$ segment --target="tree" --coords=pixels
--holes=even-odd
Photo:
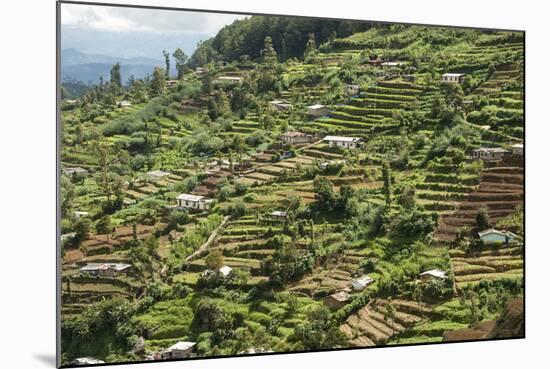
[[[232,148],[237,154],[239,165],[242,161],[242,157],[245,150],[245,142],[242,136],[240,135],[234,135],[232,141],[232,145],[231,143]]]
[[[67,176],[61,176],[61,216],[66,217],[70,214],[73,208],[73,204],[76,194],[75,186]]]
[[[124,196],[123,185],[121,177],[110,169],[112,162],[118,158],[114,156],[111,148],[108,143],[101,141],[96,144],[93,149],[93,152],[98,161],[99,171],[95,177],[95,181],[102,191],[102,194],[106,197],[107,201],[106,203],[108,210],[121,206],[123,201]]]
[[[119,89],[122,86],[121,81],[120,63],[117,62],[117,63],[112,66],[110,73],[110,82],[112,85],[116,85]]]
[[[406,186],[401,193],[398,198],[398,203],[406,209],[411,209],[415,207],[415,191],[414,187],[410,186]]]
[[[315,34],[313,33],[309,33],[308,37],[308,41],[307,41],[304,53],[304,60],[307,60],[315,54],[317,50],[315,39]]]
[[[89,219],[85,217],[80,217],[74,224],[74,230],[76,234],[75,238],[78,244],[82,243],[81,242],[89,237],[91,223]]]
[[[223,266],[224,262],[224,258],[222,252],[219,250],[214,250],[209,253],[205,259],[205,263],[208,269],[217,271],[218,270]]]
[[[396,310],[395,308],[392,300],[390,296],[386,305],[386,309],[385,320],[386,318],[389,322],[391,327],[394,324],[396,315]]]
[[[476,224],[477,229],[480,231],[484,230],[490,227],[490,219],[487,207],[483,207],[478,210],[478,211],[475,218]]]
[[[144,241],[143,246],[144,249],[147,253],[149,257],[155,257],[159,254],[157,254],[159,245],[158,238],[153,235],[151,235]]]
[[[207,74],[203,76],[202,81],[201,88],[201,92],[204,94],[210,94],[212,91],[212,77],[210,73],[207,73]]]
[[[344,343],[345,338],[343,334],[340,330],[336,321],[331,316],[330,310],[324,306],[319,306],[308,313],[306,322],[296,327],[292,338],[300,343],[301,348],[307,350],[332,349],[341,345]]]
[[[170,53],[165,50],[162,51],[162,52],[165,59],[165,63],[166,67],[165,71],[166,75],[166,79],[170,79]]]
[[[270,36],[266,36],[264,40],[264,47],[260,53],[263,59],[263,63],[270,66],[277,64],[277,54],[273,46],[272,40]]]
[[[105,215],[97,221],[96,226],[95,224],[96,232],[99,234],[106,234],[107,240],[109,242],[110,233],[111,233],[113,228],[110,216],[109,215]]]
[[[187,223],[189,220],[189,214],[186,210],[175,209],[169,214],[168,218],[168,222],[167,227],[170,230],[176,230],[178,225]]]
[[[166,83],[165,74],[165,73],[162,68],[156,67],[155,66],[153,73],[150,86],[152,96],[160,96],[164,92]]]
[[[177,77],[178,79],[182,79],[185,71],[187,58],[188,58],[186,54],[184,53],[182,49],[178,48],[177,48],[172,55],[176,61]]]
[[[317,176],[314,180],[313,186],[314,188],[315,198],[317,199],[319,207],[325,210],[332,210],[335,204],[336,196],[333,189],[332,183],[325,177]]]
[[[383,192],[385,196],[386,203],[389,207],[391,204],[392,189],[391,170],[389,164],[387,161],[383,161],[382,166],[383,188]]]

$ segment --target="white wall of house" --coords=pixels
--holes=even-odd
[[[504,157],[504,153],[500,152],[496,153],[492,152],[476,151],[472,152],[472,157],[481,159],[485,160],[500,159]]]
[[[506,236],[501,234],[493,233],[491,234],[489,234],[482,236],[481,235],[481,239],[484,244],[506,243]],[[511,241],[509,238],[509,242]]]
[[[442,82],[451,83],[460,83],[462,76],[454,75],[443,75],[442,78]]]
[[[209,203],[210,202],[198,200],[200,201],[194,201],[178,199],[178,206],[180,207],[192,209],[203,210],[207,210],[209,207]]]
[[[334,147],[353,148],[357,148],[359,147],[359,143],[357,142],[353,142],[335,141],[329,141],[328,144],[329,146]]]
[[[311,109],[310,107],[308,110],[308,114],[312,116],[319,117],[326,115],[330,113],[330,109],[327,107],[323,107],[321,108]]]

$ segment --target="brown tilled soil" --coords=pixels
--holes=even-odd
[[[455,276],[455,282],[458,289],[470,283],[476,283],[483,280],[490,280],[506,278],[520,278],[523,274],[523,249],[519,246],[509,246],[477,252],[469,253],[463,250],[456,249],[450,250],[453,271]]]
[[[465,225],[474,225],[477,212],[484,207],[488,208],[490,219],[493,224],[513,213],[514,209],[519,205],[523,204],[524,200],[524,190],[523,186],[524,174],[524,167],[500,166],[485,169],[482,173],[481,181],[476,191],[469,194],[462,203],[460,201],[454,212],[442,216],[439,226],[435,233],[435,237],[441,240],[447,241],[451,241],[455,239],[457,230]]]
[[[392,301],[395,313],[393,318],[387,317],[387,307],[388,301],[383,299],[376,299],[349,317],[340,327],[340,329],[348,339],[349,345],[357,347],[364,347],[382,345],[390,338],[423,319],[423,317],[431,312],[432,307],[425,304],[421,306],[416,302],[407,300],[397,299]]]

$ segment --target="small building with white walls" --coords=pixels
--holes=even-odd
[[[197,195],[185,194],[181,194],[176,197],[177,202],[177,206],[181,208],[200,210],[208,210],[211,204],[214,200],[208,198],[203,196]]]
[[[329,114],[330,113],[330,109],[326,106],[321,104],[315,104],[307,107],[307,112],[309,116],[317,118],[317,117],[321,117]]]
[[[179,341],[173,345],[161,352],[161,356],[163,360],[178,359],[190,358],[197,343],[191,342]]]
[[[331,147],[339,147],[353,149],[359,148],[363,143],[363,139],[355,137],[335,136],[327,136],[323,138],[323,142],[325,142]]]
[[[160,170],[153,170],[155,171],[151,171],[147,172],[147,175],[150,179],[155,180],[159,180],[170,175],[171,173]]]
[[[465,75],[461,73],[445,73],[442,75],[441,82],[446,83],[461,83],[463,80]]]
[[[508,152],[507,150],[500,148],[480,148],[472,151],[472,158],[476,159],[489,160],[501,160]]]
[[[125,108],[133,106],[131,102],[126,100],[122,100],[122,101],[117,102],[117,106],[120,108]]]
[[[281,135],[281,140],[285,143],[290,145],[303,144],[311,143],[313,139],[312,135],[301,132],[295,131],[289,131]]]
[[[507,231],[503,231],[494,229],[490,229],[482,231],[477,234],[484,245],[511,244],[519,243],[520,237],[511,232]]]
[[[269,102],[269,105],[275,109],[279,111],[285,111],[290,110],[293,108],[292,104],[282,100],[274,100]]]
[[[435,280],[443,280],[447,278],[446,273],[438,269],[433,269],[420,273],[419,275],[419,279],[423,282],[429,282]]]
[[[344,88],[344,91],[347,95],[352,96],[358,95],[360,90],[360,86],[356,84],[346,84]]]
[[[214,81],[214,83],[219,84],[240,84],[242,81],[242,77],[234,76],[218,76]]]
[[[352,281],[352,289],[356,291],[361,291],[363,290],[374,282],[374,280],[370,277],[365,275]]]

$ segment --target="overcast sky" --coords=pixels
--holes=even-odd
[[[246,18],[242,15],[238,15],[183,11],[132,8],[77,4],[62,4],[61,8],[62,42],[61,49],[74,48],[87,54],[103,54],[119,57],[128,57],[145,56],[157,59],[162,59],[162,50],[173,50],[178,47],[183,49],[189,56],[196,47],[197,42],[215,36],[220,29],[236,20]]]
[[[222,14],[198,12],[130,8],[75,4],[63,4],[61,10],[61,23],[66,28],[76,28],[101,31],[126,32],[180,33],[197,33],[214,35],[224,26],[231,23],[235,20],[246,17],[242,15]]]

